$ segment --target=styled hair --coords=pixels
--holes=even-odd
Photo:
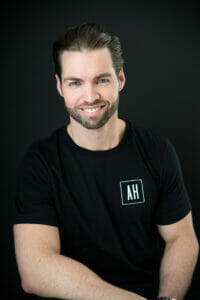
[[[122,57],[122,51],[120,41],[118,37],[111,34],[106,31],[103,26],[93,23],[83,23],[78,26],[74,27],[68,27],[65,31],[53,44],[53,58],[55,67],[55,71],[58,75],[61,80],[62,69],[61,62],[61,56],[64,51],[80,51],[84,49],[91,50],[104,48],[108,48],[111,54],[114,69],[117,75],[118,75],[120,71],[123,66],[124,61]]]

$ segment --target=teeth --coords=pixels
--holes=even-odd
[[[89,113],[98,111],[100,108],[98,107],[99,108],[91,109],[84,109],[84,111],[89,112]]]

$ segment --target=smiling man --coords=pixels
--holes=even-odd
[[[168,139],[129,121],[118,117],[119,94],[125,84],[125,79],[121,46],[118,38],[109,33],[101,25],[84,23],[76,27],[69,27],[53,46],[53,53],[56,75],[57,90],[64,100],[69,116],[69,123],[57,129],[47,138],[32,143],[20,164],[14,218],[14,236],[17,261],[24,291],[43,297],[77,300],[116,300],[171,299],[182,300],[190,284],[198,255],[198,244],[193,226],[190,201],[185,186],[179,161],[174,148]]]
[[[85,146],[87,145],[93,150],[104,150],[109,149],[117,145],[121,136],[122,136],[125,128],[125,122],[118,117],[119,93],[125,83],[125,77],[122,67],[117,75],[114,68],[110,51],[106,46],[102,48],[92,50],[84,49],[81,51],[66,51],[61,54],[60,58],[62,69],[62,79],[56,73],[57,84],[57,88],[60,94],[64,99],[66,108],[70,117],[70,123],[67,128],[68,132],[74,141],[79,145]]]

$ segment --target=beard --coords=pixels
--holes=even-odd
[[[84,127],[88,129],[98,129],[104,126],[117,110],[119,105],[119,95],[117,98],[112,104],[108,101],[104,100],[105,101],[100,100],[96,100],[92,103],[88,103],[86,102],[79,106],[72,108],[66,106],[66,109],[70,117],[72,118]],[[100,111],[101,117],[97,116],[89,116],[83,115],[79,113],[80,109],[81,106],[88,107],[94,106],[97,105],[105,106],[103,109],[105,110],[103,114],[102,115]]]

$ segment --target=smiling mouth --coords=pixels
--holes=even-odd
[[[84,108],[80,108],[81,110],[86,112],[89,113],[94,113],[101,110],[105,105],[100,105],[102,106],[90,107]]]

